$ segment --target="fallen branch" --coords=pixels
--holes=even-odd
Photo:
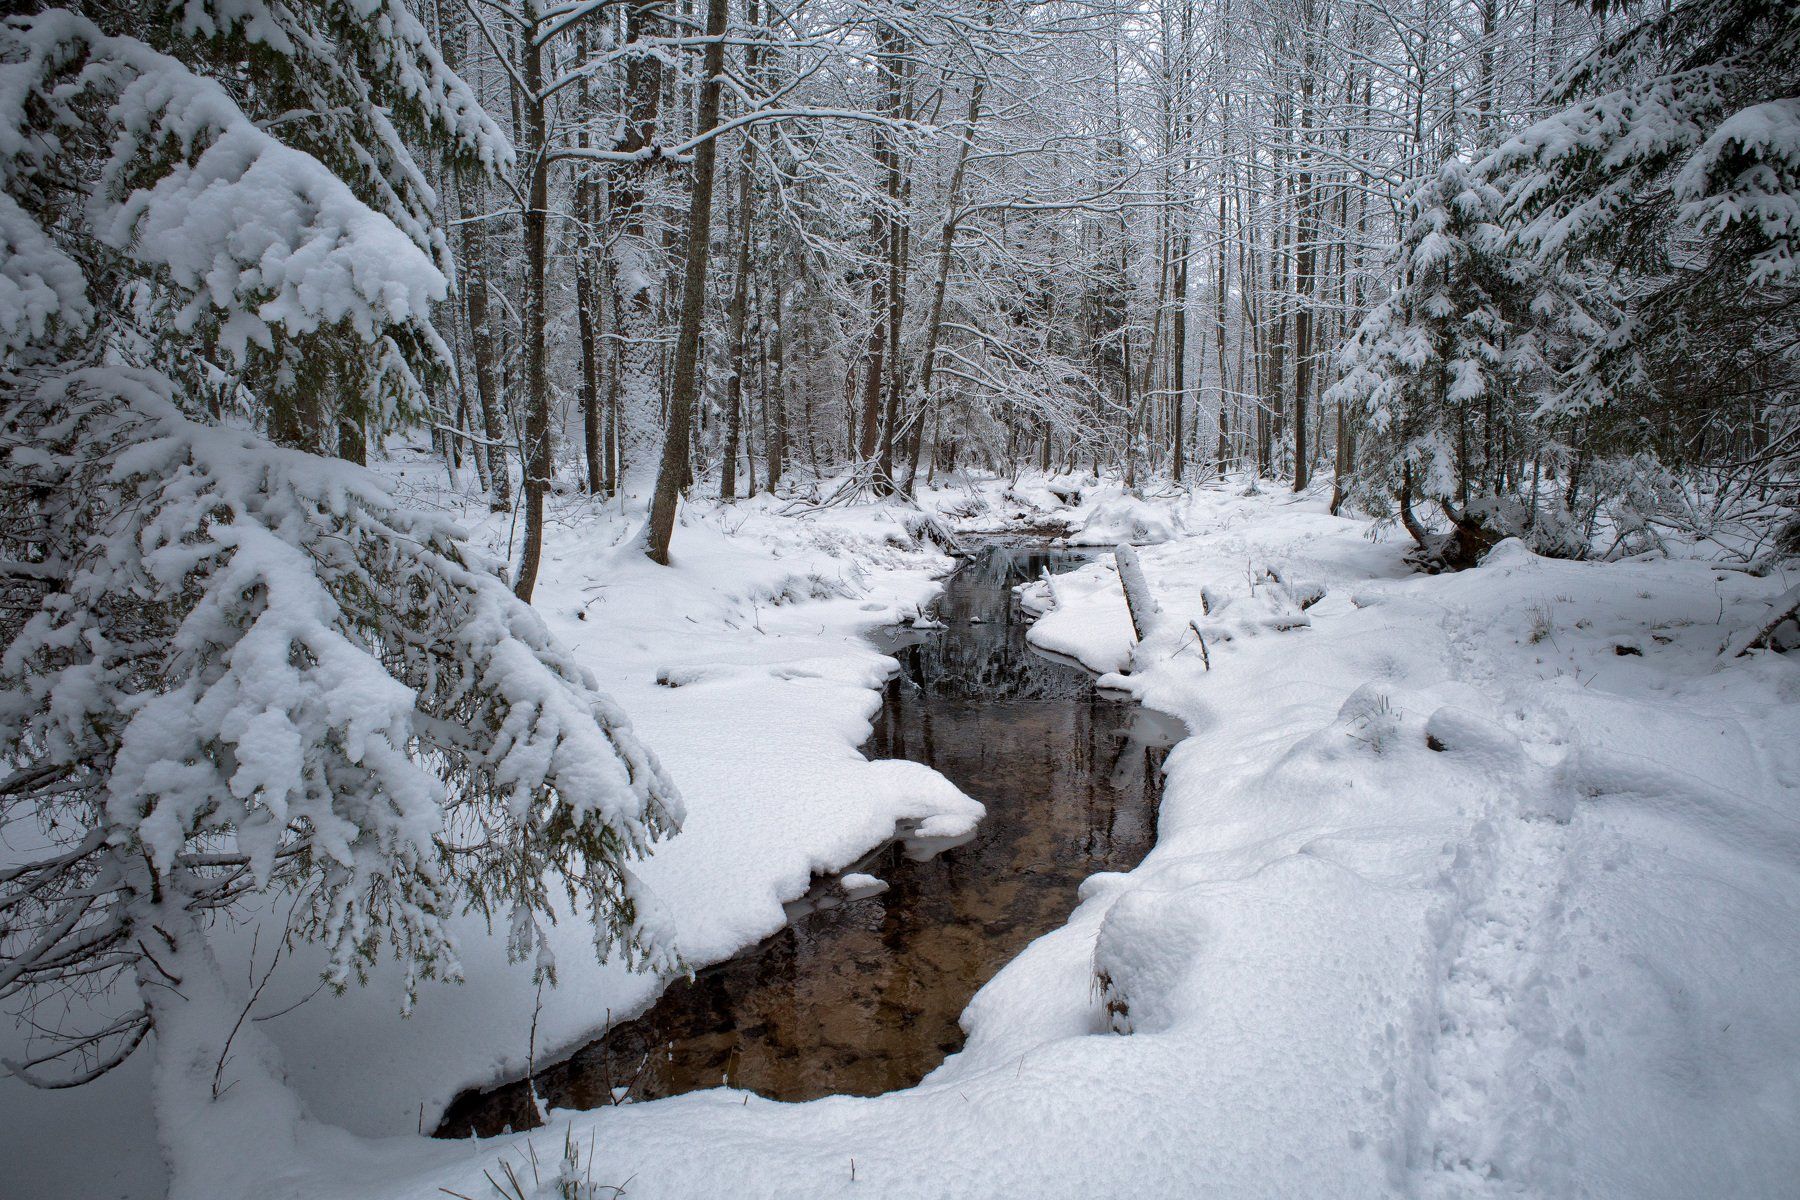
[[[1189,620],[1189,628],[1195,633],[1203,661],[1203,665],[1207,671],[1210,671],[1210,658],[1205,639],[1196,622]]]
[[[1775,600],[1764,620],[1753,628],[1744,631],[1727,643],[1724,652],[1733,658],[1747,656],[1751,650],[1761,648],[1774,648],[1774,635],[1783,624],[1791,620],[1800,620],[1800,585],[1795,585]]]

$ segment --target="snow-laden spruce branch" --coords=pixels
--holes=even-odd
[[[467,907],[510,925],[512,953],[549,973],[538,925],[560,903],[592,915],[595,950],[653,970],[679,964],[667,927],[627,864],[680,821],[676,791],[618,711],[449,520],[408,512],[362,466],[310,452],[336,426],[388,429],[446,352],[429,319],[448,284],[429,251],[319,159],[272,136],[215,81],[140,40],[65,10],[0,23],[0,235],[10,250],[0,274],[0,562],[21,564],[0,573],[0,825],[35,836],[0,875],[0,996],[34,1006],[135,983],[138,1007],[32,1049],[13,1067],[36,1083],[82,1083],[124,1060],[150,1032],[184,1025],[188,1000],[217,993],[207,939],[208,914],[240,908],[256,893],[285,889],[300,898],[299,934],[326,945],[329,981],[341,987],[389,952],[403,964],[409,998],[422,978],[459,972],[448,921]],[[470,126],[461,83],[423,49],[421,75],[399,74],[390,103],[405,108],[407,87],[427,90],[416,114],[453,140]],[[270,17],[255,33],[269,47],[315,46],[315,31]],[[214,415],[220,377],[255,404],[225,424]],[[361,389],[398,391],[385,415]],[[399,22],[388,53],[403,54],[411,27]],[[243,425],[258,416],[283,447]],[[372,196],[396,194],[356,175]],[[367,126],[382,146],[392,125]]]

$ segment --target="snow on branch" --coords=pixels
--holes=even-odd
[[[371,98],[411,109],[414,119],[441,132],[455,155],[492,172],[513,162],[512,147],[471,87],[449,68],[423,22],[403,0],[338,0],[298,5],[272,4],[262,0],[175,0],[182,29],[191,37],[210,38],[233,33],[282,57],[305,63],[308,70],[337,69],[347,49],[368,82],[378,85],[383,95]],[[349,44],[333,50],[332,41]]]
[[[1800,97],[1790,97],[1751,106],[1734,113],[1714,130],[1672,182],[1674,196],[1681,204],[1681,219],[1721,234],[1741,223],[1755,226],[1769,244],[1750,259],[1749,285],[1793,282],[1800,265],[1796,258],[1796,243],[1800,241]]]
[[[332,354],[346,395],[365,394],[378,426],[388,406],[417,405],[420,371],[449,355],[430,322],[430,308],[448,294],[448,281],[423,247],[313,156],[286,145],[253,123],[222,86],[133,38],[109,36],[82,15],[53,10],[0,24],[0,169],[9,197],[0,210],[0,237],[12,252],[0,272],[0,343],[9,349],[91,325],[93,302],[65,245],[84,237],[142,268],[153,290],[131,289],[119,298],[133,309],[131,323],[188,338],[229,369],[291,362],[295,342],[326,337],[340,342]],[[14,197],[46,197],[27,211]],[[57,194],[83,181],[65,201]]]
[[[41,226],[6,193],[0,193],[0,357],[34,344],[53,340],[53,334],[67,331],[84,332],[94,317],[80,269],[45,233]]]
[[[626,865],[681,820],[677,792],[619,711],[446,519],[399,510],[379,478],[351,464],[273,447],[254,434],[189,420],[166,377],[144,369],[105,367],[12,374],[0,427],[0,493],[9,512],[37,494],[37,523],[4,536],[6,558],[47,548],[41,572],[10,584],[0,676],[0,750],[16,771],[0,799],[6,820],[38,825],[46,845],[23,871],[0,879],[7,994],[64,980],[70,971],[125,968],[137,962],[151,896],[176,896],[190,912],[231,906],[249,891],[283,887],[300,893],[302,930],[330,950],[329,981],[343,986],[388,946],[406,966],[409,998],[421,977],[459,974],[446,919],[460,904],[509,922],[516,954],[552,971],[534,936],[558,889],[593,914],[597,953],[665,970],[679,965],[667,921]]]

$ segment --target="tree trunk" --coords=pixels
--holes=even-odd
[[[327,425],[323,396],[328,383],[325,372],[315,365],[301,363],[292,386],[281,390],[274,396],[268,420],[269,436],[278,445],[315,454],[329,453],[326,439]]]
[[[641,487],[654,462],[662,402],[661,337],[666,325],[659,310],[662,257],[649,223],[648,164],[635,163],[622,167],[612,179],[610,212],[614,287],[613,326],[617,333],[617,466],[619,487]],[[630,57],[625,67],[625,129],[618,148],[626,153],[644,150],[655,142],[662,100],[662,63],[654,54]],[[647,40],[661,32],[657,0],[638,0],[626,9],[625,40]]]
[[[1312,131],[1316,44],[1314,0],[1302,0],[1300,34],[1303,40],[1298,121],[1300,138],[1299,165],[1294,184],[1296,249],[1295,286],[1297,301],[1294,323],[1294,404],[1293,411],[1294,467],[1293,491],[1302,493],[1309,484],[1311,465],[1308,446],[1308,419],[1311,399],[1314,316],[1313,310],[1317,237],[1314,221],[1311,135]]]
[[[367,466],[367,435],[362,421],[353,415],[345,414],[340,416],[338,424],[338,456],[347,461],[360,465]]]
[[[788,436],[786,397],[787,380],[786,365],[787,316],[785,310],[785,280],[778,274],[772,303],[776,327],[767,355],[772,369],[773,383],[765,398],[765,412],[769,425],[769,433],[765,443],[767,487],[774,493],[784,470]]]
[[[529,604],[542,558],[545,498],[550,486],[553,466],[547,336],[547,242],[548,196],[545,107],[541,97],[543,85],[543,50],[536,37],[537,23],[528,26],[524,44],[523,80],[526,145],[530,168],[523,225],[526,256],[525,319],[527,413],[524,467],[525,530],[515,594]]]
[[[581,346],[581,406],[587,491],[594,495],[602,494],[604,486],[602,456],[598,308],[592,230],[597,216],[592,171],[583,167],[574,192],[576,246],[575,278],[578,327]],[[589,54],[589,32],[585,21],[576,32],[576,61],[585,61]],[[579,105],[584,112],[593,104],[588,81],[584,78],[579,88]],[[577,146],[588,147],[589,135],[585,125],[578,131]]]
[[[871,283],[869,306],[871,326],[866,357],[859,431],[856,444],[856,457],[865,464],[874,461],[878,446],[880,408],[883,391],[885,344],[887,326],[886,307],[883,301],[884,279],[878,275]]]
[[[670,399],[668,428],[654,492],[647,532],[646,555],[656,562],[666,566],[682,484],[687,474],[691,420],[697,397],[697,371],[709,252],[717,137],[710,137],[695,150],[686,242],[687,258]],[[729,0],[708,0],[703,80],[694,128],[703,135],[718,124]]]
[[[747,140],[741,160],[738,194],[739,241],[729,319],[731,376],[727,386],[727,422],[721,469],[721,500],[735,499],[736,490],[736,462],[743,421],[744,396],[743,379],[747,364],[746,341],[753,220],[751,210],[754,142]]]
[[[464,296],[470,332],[471,349],[490,488],[490,509],[504,511],[511,504],[511,483],[507,452],[507,427],[488,283],[489,263],[486,242],[479,222],[471,220],[462,225]]]
[[[916,479],[926,416],[931,406],[933,379],[947,293],[948,277],[953,263],[955,242],[962,216],[960,211],[968,158],[982,107],[985,78],[978,77],[971,88],[962,138],[948,188],[945,219],[941,228],[931,305],[928,314],[924,347],[920,365],[909,468],[905,491],[911,495]]]
[[[1178,485],[1184,480],[1186,468],[1185,412],[1186,408],[1187,308],[1190,245],[1185,227],[1178,240],[1172,320],[1172,452],[1172,476]]]
[[[894,441],[899,421],[901,362],[901,340],[905,301],[908,222],[901,217],[905,207],[905,187],[901,160],[891,132],[885,132],[885,192],[890,212],[887,228],[886,340],[889,348],[886,378],[882,381],[885,393],[885,411],[875,485],[880,492],[893,491]],[[903,38],[891,33],[885,43],[892,52],[884,57],[884,73],[887,83],[885,114],[896,121],[905,116],[903,65],[906,46]]]
[[[601,334],[599,326],[589,238],[585,231],[587,222],[582,220],[583,233],[578,234],[576,278],[578,323],[582,355],[582,386],[581,397],[587,489],[590,494],[600,495],[605,493],[604,454],[602,428],[604,419],[600,391],[599,341]],[[578,207],[586,212],[587,206],[578,202]]]

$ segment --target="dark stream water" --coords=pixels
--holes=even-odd
[[[552,1108],[593,1108],[623,1097],[649,1099],[727,1084],[793,1102],[835,1093],[873,1095],[914,1084],[963,1044],[958,1019],[973,993],[1031,941],[1065,921],[1087,875],[1136,865],[1153,845],[1163,755],[1184,734],[1179,722],[1098,692],[1089,673],[1031,650],[1012,586],[1081,564],[1090,556],[1080,551],[990,544],[950,579],[935,611],[945,630],[909,633],[892,645],[902,669],[888,684],[867,751],[871,758],[906,758],[932,765],[988,808],[973,836],[953,845],[899,837],[851,868],[884,879],[888,889],[873,895],[848,893],[836,879],[819,881],[807,899],[790,906],[791,924],[753,948],[670,986],[653,1008],[537,1074],[537,1091]],[[524,1081],[459,1095],[436,1132],[441,1136],[487,1135],[537,1124]]]

